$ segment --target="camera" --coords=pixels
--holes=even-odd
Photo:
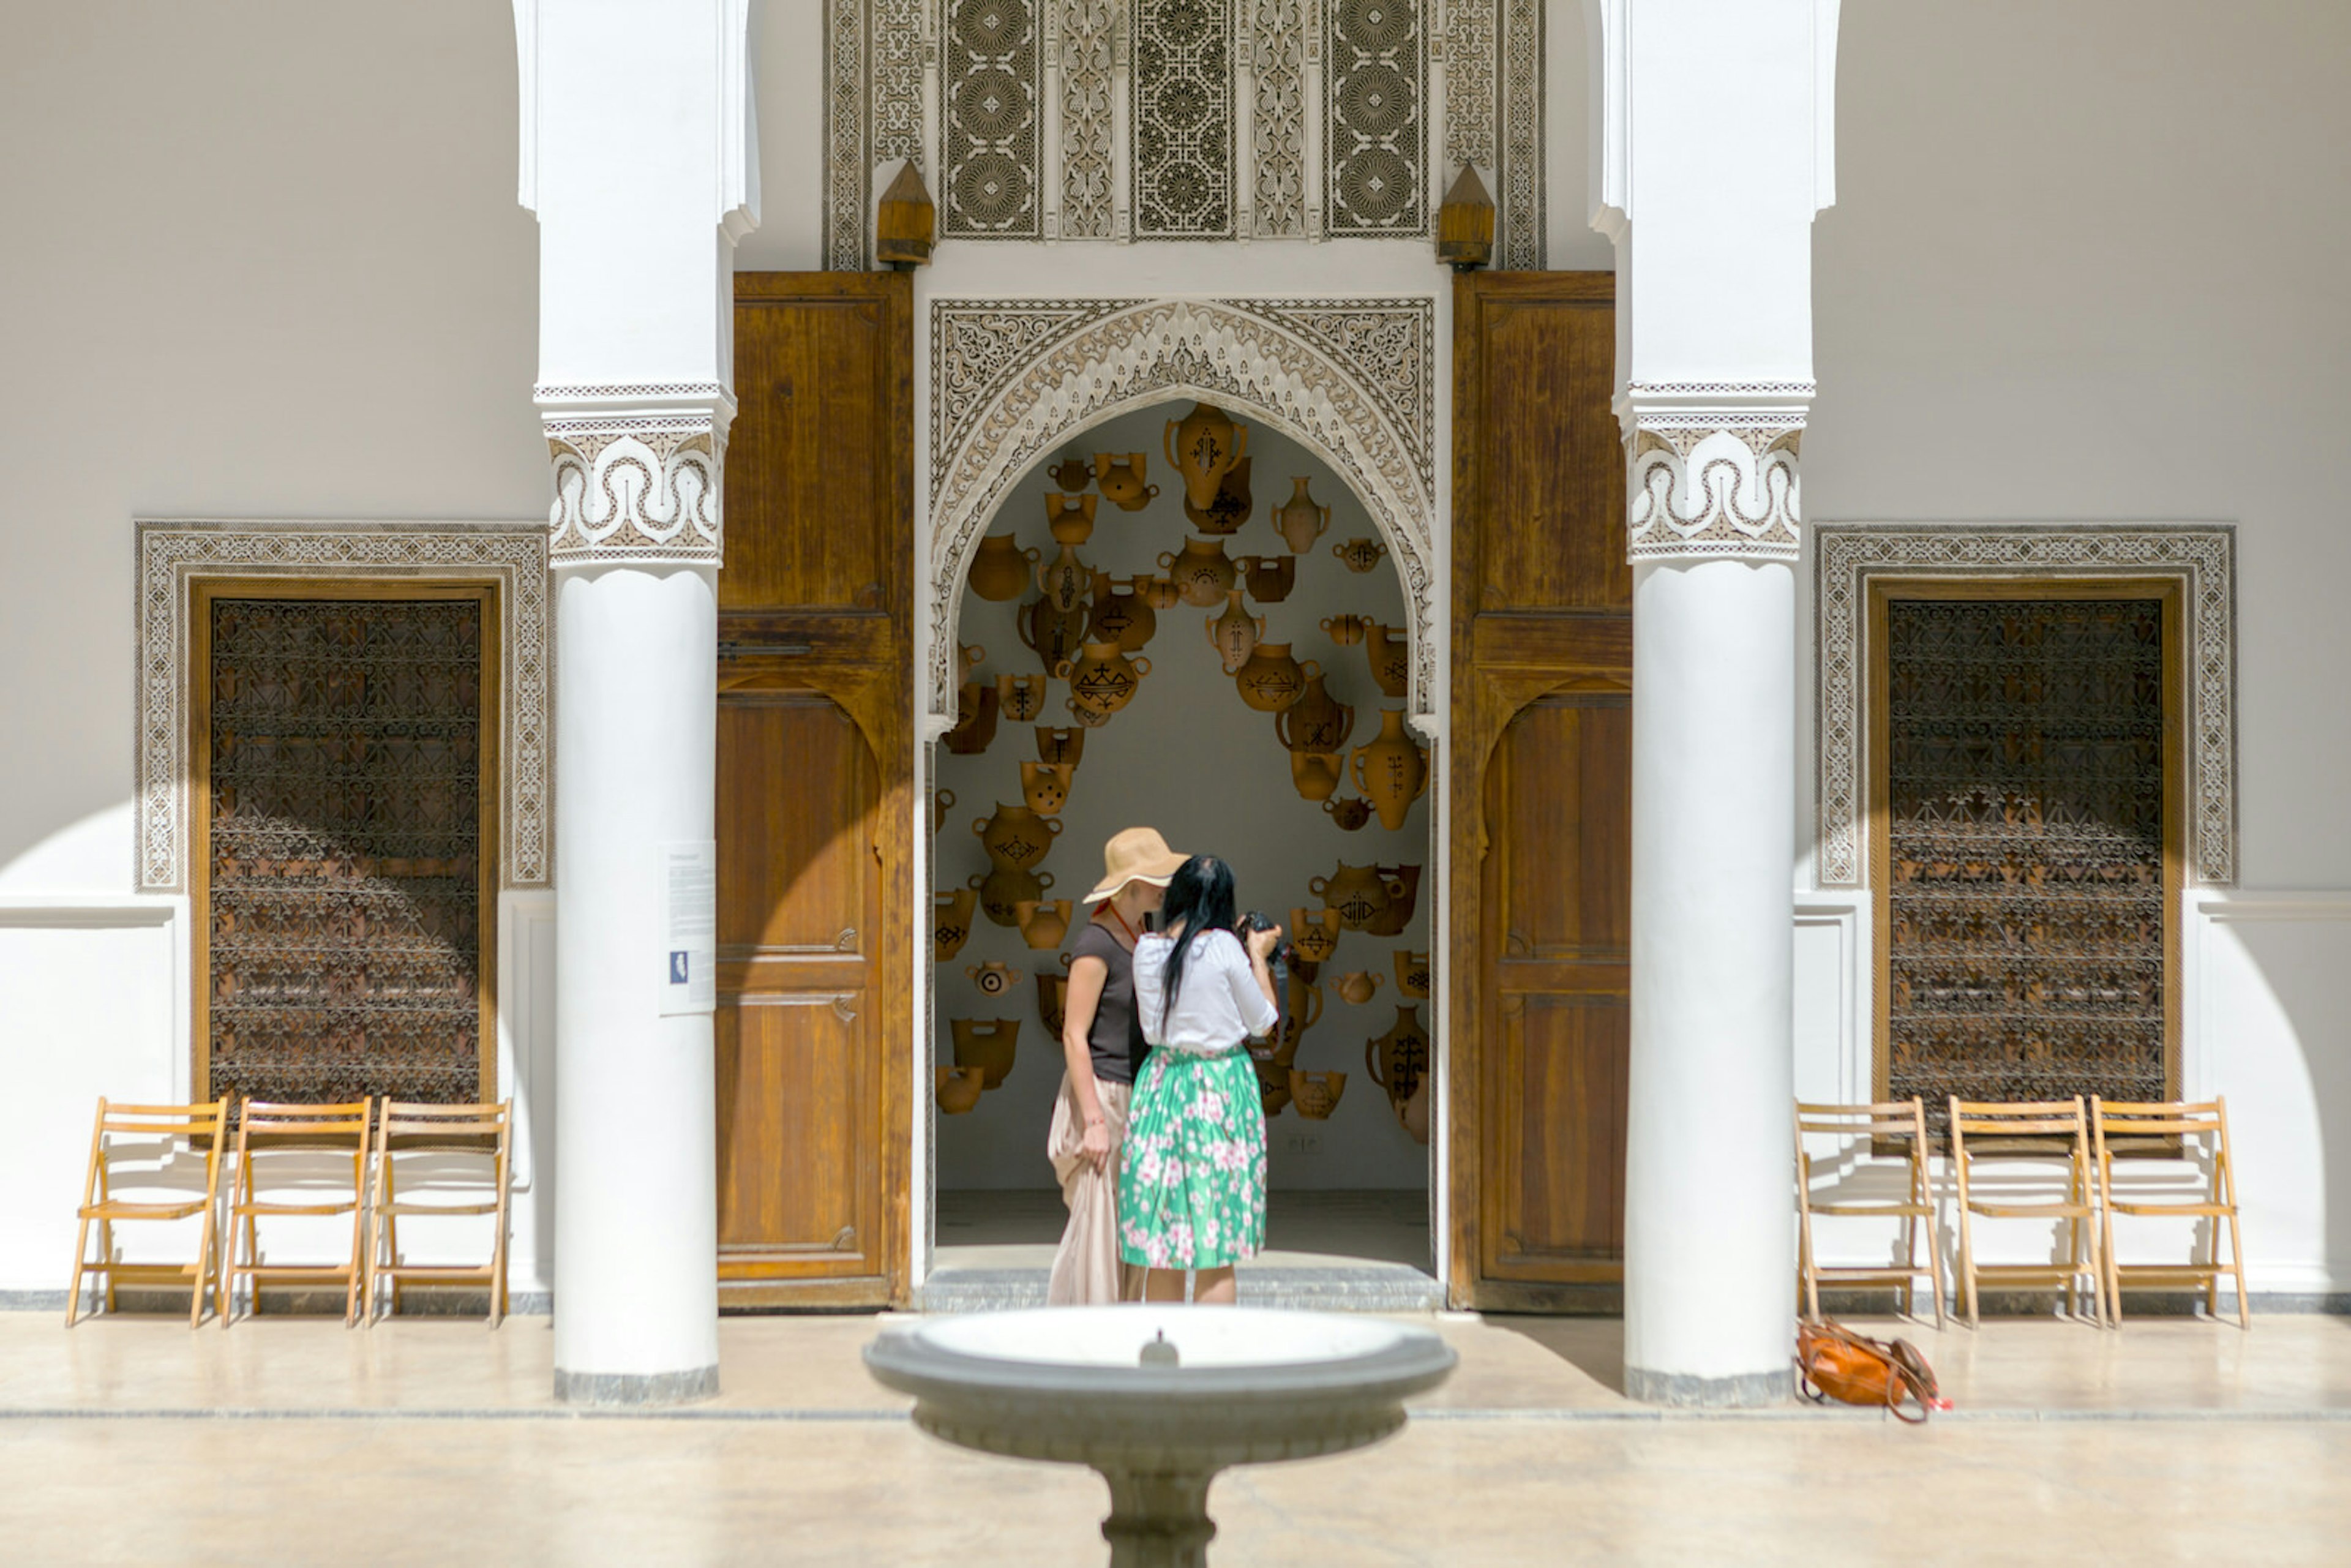
[[[1279,923],[1259,911],[1251,910],[1242,915],[1236,924],[1236,933],[1245,940],[1254,932],[1279,929]],[[1296,946],[1286,939],[1277,943],[1270,956],[1270,966],[1276,968],[1278,979],[1281,973],[1299,965],[1302,961]]]

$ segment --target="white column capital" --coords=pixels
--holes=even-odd
[[[1813,390],[1812,382],[1629,382],[1615,402],[1628,453],[1627,556],[1633,562],[1725,558],[1795,560],[1801,550],[1800,446]]]
[[[674,383],[541,384],[534,390],[549,450],[554,495],[549,515],[549,565],[555,570],[618,561],[647,565],[719,565],[723,551],[723,471],[725,441],[736,406],[730,391],[719,382]]]

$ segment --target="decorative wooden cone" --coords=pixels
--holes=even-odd
[[[930,262],[935,226],[935,205],[913,162],[902,162],[900,170],[881,198],[876,214],[875,254],[879,261],[902,270]]]
[[[1436,248],[1438,260],[1458,271],[1471,270],[1489,264],[1492,252],[1496,212],[1495,204],[1474,166],[1466,163],[1447,193],[1439,209]]]

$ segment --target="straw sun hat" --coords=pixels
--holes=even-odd
[[[1159,831],[1144,826],[1123,831],[1109,840],[1104,850],[1105,876],[1082,902],[1092,904],[1111,898],[1130,883],[1139,881],[1164,889],[1189,857],[1171,851]]]

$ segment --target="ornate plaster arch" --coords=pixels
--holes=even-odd
[[[929,703],[935,723],[953,723],[953,657],[966,567],[1010,486],[1041,455],[1071,436],[1134,408],[1181,397],[1207,401],[1272,426],[1321,455],[1363,503],[1385,538],[1405,591],[1413,660],[1407,711],[1424,732],[1433,727],[1436,684],[1435,300],[1429,295],[1351,298],[934,300],[930,350]]]

